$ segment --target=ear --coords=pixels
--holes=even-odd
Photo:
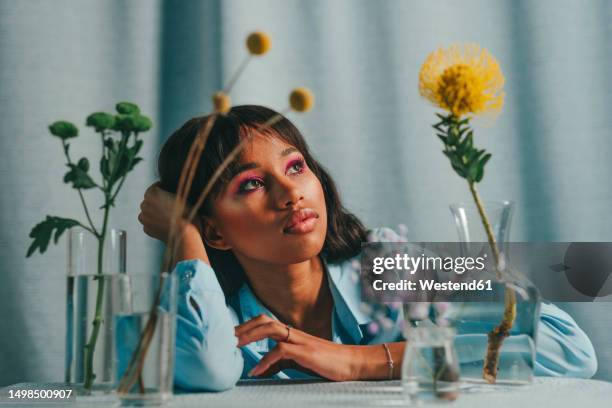
[[[203,217],[201,220],[201,227],[202,235],[206,244],[216,249],[221,250],[228,250],[232,247],[226,243],[223,237],[219,232],[213,220],[207,217]]]

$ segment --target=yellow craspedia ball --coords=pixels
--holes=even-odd
[[[422,96],[437,106],[452,113],[456,118],[468,114],[476,114],[489,112],[498,113],[502,108],[505,95],[503,91],[504,77],[497,61],[487,50],[475,44],[466,44],[462,45],[454,45],[446,49],[439,49],[429,55],[423,65],[419,74],[419,91]]]
[[[231,101],[230,97],[224,91],[219,91],[213,94],[212,99],[214,111],[219,113],[224,114],[228,113],[231,108]]]
[[[247,37],[246,44],[248,49],[251,54],[256,55],[262,55],[269,51],[271,47],[271,39],[267,34],[263,32],[258,31],[252,33]]]
[[[290,106],[293,110],[300,112],[305,112],[313,108],[314,102],[314,96],[310,90],[304,87],[299,87],[292,91],[289,98]]]

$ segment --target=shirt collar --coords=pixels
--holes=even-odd
[[[355,344],[360,344],[364,336],[365,326],[371,322],[372,318],[361,309],[361,292],[359,282],[359,271],[354,264],[353,259],[338,263],[328,263],[322,260],[327,274],[335,309],[339,322],[350,336]],[[271,311],[260,302],[251,289],[246,281],[236,294],[236,305],[243,323],[256,317],[262,313],[278,320]]]

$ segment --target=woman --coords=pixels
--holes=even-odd
[[[302,136],[292,123],[284,118],[262,133],[258,128],[277,113],[269,109],[257,106],[236,106],[215,121],[199,164],[188,201],[193,204],[214,171],[241,139],[250,135],[250,140],[237,160],[228,167],[207,197],[196,223],[181,224],[182,243],[178,249],[176,271],[180,280],[176,354],[175,385],[185,389],[218,391],[230,388],[241,378],[268,376],[279,378],[304,378],[314,375],[337,381],[399,378],[405,343],[399,337],[386,344],[369,344],[372,339],[364,329],[371,319],[359,310],[360,292],[347,273],[353,258],[358,257],[362,242],[367,240],[367,232],[358,219],[343,208],[333,180],[312,156]],[[568,314],[549,304],[542,304],[535,374],[591,377],[597,369],[592,344]],[[146,191],[139,218],[146,234],[165,242],[168,236],[170,213],[181,170],[191,144],[208,117],[199,117],[188,121],[168,139],[162,149],[158,165],[161,180]]]

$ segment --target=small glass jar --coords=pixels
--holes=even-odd
[[[460,385],[459,363],[454,346],[455,329],[449,327],[429,326],[425,327],[408,327],[405,331],[407,342],[405,350],[402,368],[402,385],[404,394],[412,401],[419,400],[441,400],[454,401],[458,396]]]

